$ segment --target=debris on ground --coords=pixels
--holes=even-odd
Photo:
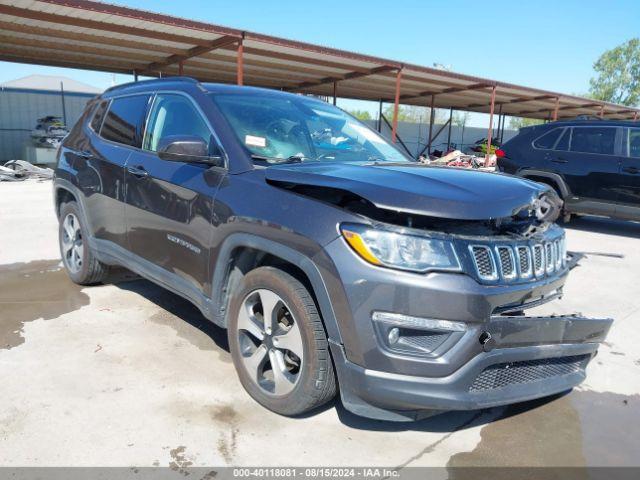
[[[447,152],[435,151],[428,158],[423,155],[418,159],[422,162],[429,165],[466,168],[493,170],[495,168],[488,168],[495,164],[491,157],[496,155],[491,155],[488,164],[486,161],[484,156],[480,156],[464,154],[459,150],[450,150]]]
[[[38,119],[36,127],[31,133],[31,138],[34,146],[42,148],[58,148],[61,142],[69,132],[61,117],[49,115]]]
[[[46,168],[36,166],[25,160],[10,160],[5,163],[4,166],[0,166],[0,181],[20,181],[28,179],[49,180],[53,178],[53,169],[44,167]]]

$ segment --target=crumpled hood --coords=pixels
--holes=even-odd
[[[272,184],[317,186],[341,189],[358,195],[380,208],[434,217],[465,220],[484,220],[512,216],[523,207],[530,206],[548,187],[515,177],[487,172],[443,167],[435,167],[413,164],[407,166],[396,164],[368,165],[346,164],[331,162],[271,166],[265,170],[265,178]]]

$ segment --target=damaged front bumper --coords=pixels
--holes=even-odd
[[[417,275],[372,267],[363,263],[354,265],[352,254],[339,240],[326,247],[337,267],[353,319],[341,323],[343,343],[330,341],[333,358],[336,366],[343,403],[348,410],[366,417],[399,421],[420,418],[439,411],[478,409],[530,400],[569,390],[584,380],[586,367],[605,338],[612,323],[612,319],[592,319],[574,315],[534,317],[523,316],[522,311],[561,296],[569,269],[577,258],[571,256],[565,268],[548,277],[527,283],[483,285],[467,275],[435,272],[427,275]]]

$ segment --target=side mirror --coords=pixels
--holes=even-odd
[[[210,155],[207,143],[200,136],[184,135],[172,135],[161,138],[158,144],[157,154],[162,160],[172,161],[198,163],[203,163],[215,166],[223,166],[224,162],[221,155]]]

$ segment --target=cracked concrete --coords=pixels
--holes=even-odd
[[[81,289],[71,284],[57,266],[56,224],[49,183],[26,182],[18,184],[0,184],[0,363],[0,466],[166,466],[183,473],[200,466],[249,465],[423,466],[528,465],[638,465],[638,440],[633,437],[640,427],[640,335],[637,327],[640,293],[636,272],[640,270],[640,225],[599,219],[578,219],[567,232],[570,249],[607,255],[588,255],[570,277],[564,299],[538,309],[540,314],[578,312],[592,316],[611,316],[616,319],[607,342],[589,368],[589,376],[584,385],[569,394],[514,406],[475,412],[450,413],[413,423],[386,423],[353,416],[336,403],[303,418],[288,419],[266,411],[245,394],[231,365],[224,331],[208,323],[190,303],[146,281],[137,280]],[[455,470],[458,479],[465,470]]]

